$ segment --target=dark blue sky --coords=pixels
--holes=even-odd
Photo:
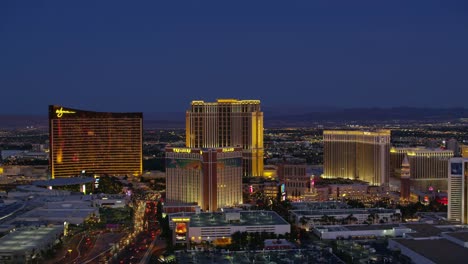
[[[468,11],[466,1],[272,1],[219,1],[65,1],[13,1],[0,1],[0,113],[46,113],[48,104],[58,104],[101,111],[141,111],[145,112],[184,111],[193,99],[212,100],[219,98],[259,99],[267,107],[286,106],[388,107],[397,106],[440,107],[467,106],[468,90]]]

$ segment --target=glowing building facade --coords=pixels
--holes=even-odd
[[[468,224],[468,158],[453,158],[449,160],[448,179],[448,220],[458,222],[462,224]]]
[[[243,155],[243,176],[263,176],[263,156],[264,152],[263,137],[263,113],[260,108],[260,100],[254,100],[218,99],[217,102],[192,101],[190,109],[186,113],[186,147],[191,148],[209,148],[232,147],[241,147]]]
[[[400,186],[400,199],[407,201],[410,199],[411,192],[410,189],[410,164],[406,155],[403,160],[401,165]]]
[[[342,178],[357,179],[368,182],[372,185],[388,185],[390,168],[389,165],[390,136],[390,130],[368,131],[327,130],[323,131],[324,145],[324,178]]]
[[[196,203],[203,211],[215,211],[220,208],[225,207],[229,207],[242,204],[242,148],[213,148],[209,149],[193,148],[178,148],[168,147],[166,150],[166,202],[172,204],[183,204]]]
[[[52,178],[76,176],[83,172],[100,175],[141,175],[142,171],[142,113],[114,113],[86,111],[51,105],[49,109],[50,151],[49,164]]]
[[[311,176],[308,176],[306,170],[306,164],[279,164],[278,167],[278,175],[280,183],[285,185],[285,189],[286,195],[289,200],[296,201],[303,200],[306,193],[310,192],[311,182]]]
[[[453,150],[422,148],[391,148],[390,153],[391,173],[398,178],[400,175],[401,165],[405,156],[407,156],[410,167],[410,179],[412,188],[418,191],[439,190],[447,191],[448,165],[448,160],[454,156]]]

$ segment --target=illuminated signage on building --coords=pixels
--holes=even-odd
[[[175,222],[189,222],[190,220],[190,218],[172,218],[172,221]]]
[[[65,110],[64,111],[62,106],[60,109],[56,109],[55,114],[56,112],[57,117],[60,118],[64,115],[62,114],[72,114],[76,113],[75,111]]]
[[[233,152],[234,150],[234,148],[224,148],[223,147],[222,152]]]
[[[94,176],[95,179],[94,184],[95,188],[97,189],[99,186],[100,177],[98,176]]]
[[[285,184],[283,184],[285,183],[281,184],[280,189],[281,196],[281,200],[284,201],[286,200],[286,195]]]
[[[173,152],[178,153],[191,153],[191,149],[187,148],[173,148]]]

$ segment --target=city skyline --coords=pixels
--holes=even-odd
[[[468,91],[468,5],[462,1],[281,1],[277,0],[237,1],[57,1],[28,0],[24,1],[0,1],[0,163],[0,263],[162,263],[332,263],[458,263],[468,257]]]
[[[468,68],[468,42],[466,9],[458,3],[409,3],[341,2],[337,4],[313,1],[285,5],[280,2],[228,3],[209,2],[180,5],[173,3],[146,3],[138,5],[98,2],[91,6],[84,2],[77,3],[53,2],[42,3],[34,1],[30,3],[1,2],[0,7],[0,30],[3,36],[0,46],[0,85],[8,98],[0,107],[0,114],[32,114],[43,111],[43,104],[62,104],[77,108],[119,112],[137,111],[148,112],[181,111],[192,100],[212,101],[221,98],[258,98],[267,107],[315,106],[352,108],[357,107],[463,107],[468,92],[464,85],[468,80],[464,73]],[[448,100],[440,100],[443,95],[455,94]]]

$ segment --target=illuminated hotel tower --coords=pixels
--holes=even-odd
[[[215,148],[211,149],[189,148],[176,148],[168,147],[166,150],[166,202],[172,204],[179,204],[196,203],[205,211],[215,211],[220,208],[233,206],[242,204],[242,148]]]
[[[436,190],[440,190],[447,191],[448,165],[449,165],[448,160],[454,156],[454,152],[450,150],[422,148],[390,148],[390,169],[394,176],[400,177],[399,171],[404,157],[406,156],[410,165],[411,185],[414,190],[421,191],[426,191],[431,189]]]
[[[405,156],[401,165],[400,184],[401,182],[400,194],[400,198],[403,200],[408,201],[410,197],[410,164],[407,156]]]
[[[346,178],[363,180],[373,185],[388,185],[389,181],[389,160],[390,138],[390,130],[382,130],[370,132],[366,131],[326,130],[323,132],[324,144],[324,178]]]
[[[84,171],[88,173],[100,175],[141,175],[142,171],[142,113],[115,113],[86,111],[51,105],[49,111],[50,156],[49,162],[52,178],[77,176]]]
[[[448,220],[457,222],[463,224],[468,224],[468,158],[453,158],[449,160],[448,183]]]
[[[186,113],[186,146],[190,148],[208,148],[231,147],[241,147],[243,152],[243,176],[263,176],[263,155],[264,151],[263,140],[263,113],[260,108],[260,100],[254,100],[218,99],[217,102],[192,101],[190,109]]]

